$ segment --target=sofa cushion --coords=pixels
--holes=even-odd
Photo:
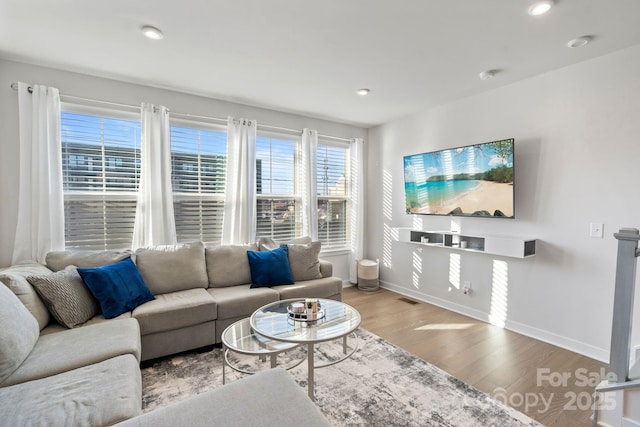
[[[322,278],[322,273],[321,275],[319,256],[321,248],[321,241],[317,241],[306,244],[288,244],[288,256],[293,278],[295,282]]]
[[[259,250],[270,250],[275,249],[283,245],[294,244],[307,244],[312,242],[311,237],[307,236],[296,238],[287,241],[277,240],[268,237],[264,237],[260,238],[258,242]]]
[[[107,426],[141,414],[141,377],[138,362],[132,355],[123,355],[91,365],[45,378],[7,387],[0,388],[0,412],[2,416],[2,425],[11,426]]]
[[[27,309],[13,292],[7,286],[1,285],[0,291],[0,385],[25,361],[35,345],[38,339],[39,333],[39,328],[38,323],[35,318]]]
[[[131,318],[133,313],[130,311],[113,318],[107,319],[100,313],[93,317],[85,323],[84,322],[83,326],[87,326],[100,323],[114,321],[112,320]],[[68,329],[56,322],[52,322],[40,332],[41,336],[46,334],[55,333],[68,330]]]
[[[50,274],[51,270],[39,263],[34,261],[26,261],[0,271],[0,281],[12,290],[36,319],[41,330],[49,323],[50,318],[50,314],[46,306],[30,283],[27,281],[26,277],[32,275],[39,275]]]
[[[91,268],[78,268],[78,272],[94,296],[99,302],[104,318],[112,318],[131,310],[144,303],[153,300],[154,297],[146,285],[131,258],[128,258],[106,266]]]
[[[74,265],[78,267],[85,267],[89,268],[102,266],[118,262],[131,256],[132,252],[128,250],[124,251],[55,251],[49,252],[46,256],[45,261],[48,267],[54,271],[60,271],[70,265]]]
[[[302,425],[306,427],[330,427],[331,425],[318,408],[291,376],[281,368],[267,370],[223,386],[155,410],[123,422],[117,427],[158,427],[181,426],[199,427],[218,426],[295,426]],[[238,402],[246,402],[240,409]]]
[[[269,288],[255,288],[251,289],[249,284],[220,288],[210,288],[207,290],[217,304],[217,320],[241,317],[248,317],[258,308],[269,303],[279,300],[279,293]]]
[[[136,251],[136,263],[145,282],[154,295],[196,288],[207,288],[208,280],[205,259],[205,251],[203,242],[193,242],[184,244],[141,248]]]
[[[271,288],[280,294],[280,299],[303,298],[335,298],[337,296],[341,296],[342,290],[342,280],[335,277],[324,278],[304,281],[299,283],[297,282],[292,285],[282,286],[275,286]]]
[[[138,320],[142,336],[143,335],[177,329],[215,320],[217,315],[216,303],[207,291],[201,288],[186,290],[158,295],[156,299],[134,309],[132,313],[134,318]]]
[[[206,264],[209,283],[209,287],[221,287],[232,286],[251,283],[251,275],[249,263],[246,253],[250,250],[257,251],[259,246],[255,243],[244,245],[219,245],[206,247]]]
[[[120,355],[129,354],[139,361],[141,356],[140,330],[136,319],[120,319],[80,328],[68,329],[52,334],[42,335],[33,348],[28,358],[4,381],[3,386],[7,386],[27,382],[54,375],[91,365]]]
[[[293,280],[289,263],[287,246],[283,246],[279,248],[267,251],[247,251],[251,274],[251,288],[262,287],[268,287],[276,285],[281,285],[292,284]]]
[[[34,287],[40,295],[54,317],[60,324],[68,328],[74,328],[86,322],[99,312],[99,308],[97,302],[89,290],[80,276],[75,266],[67,266],[64,270],[41,276],[28,276],[27,279]]]

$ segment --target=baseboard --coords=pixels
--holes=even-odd
[[[488,322],[488,314],[481,311],[477,310],[439,298],[423,294],[423,293],[413,291],[388,282],[380,281],[380,284],[382,288],[390,290],[403,295],[411,297],[417,300],[435,305],[457,313],[465,315],[472,318],[486,322]]]
[[[536,339],[591,358],[605,363],[609,363],[609,351],[566,337],[520,323],[507,320],[505,324],[505,329]],[[488,313],[478,310],[443,299],[431,296],[402,287],[386,281],[380,281],[381,287],[403,295],[408,296],[420,301],[432,304],[451,311],[485,322],[489,323],[489,317]]]
[[[609,351],[591,345],[566,337],[520,323],[507,320],[505,327],[507,329],[548,343],[580,354],[607,364],[609,363]]]
[[[640,423],[633,420],[627,418],[623,418],[621,423],[621,427],[640,427]]]

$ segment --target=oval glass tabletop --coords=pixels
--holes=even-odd
[[[222,335],[222,341],[225,346],[237,352],[256,355],[263,353],[268,354],[281,352],[296,347],[296,344],[273,340],[255,333],[250,325],[249,319],[243,319],[238,321],[226,328]]]
[[[250,319],[251,327],[260,335],[280,341],[294,343],[315,343],[327,341],[346,336],[355,330],[360,325],[361,319],[359,312],[352,307],[339,301],[324,299],[318,299],[324,311],[324,317],[312,322],[295,320],[289,317],[287,307],[294,302],[305,301],[299,298],[279,301],[265,305],[254,312]]]

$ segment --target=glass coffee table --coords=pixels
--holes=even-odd
[[[282,352],[296,348],[299,344],[277,341],[260,335],[255,333],[250,324],[249,318],[245,318],[234,323],[226,328],[221,336],[223,348],[223,365],[222,380],[224,385],[226,382],[226,371],[225,367],[229,367],[234,370],[246,374],[253,374],[255,372],[244,369],[230,362],[229,357],[229,352],[231,351],[242,354],[254,356],[258,356],[262,361],[266,360],[266,356],[270,356],[270,368],[276,367],[277,361],[277,355]],[[305,360],[302,358],[291,365],[286,367],[287,371],[301,364]]]
[[[354,331],[358,328],[361,322],[361,317],[358,311],[352,307],[339,301],[323,299],[318,300],[324,313],[322,318],[312,321],[305,321],[295,320],[290,317],[287,309],[289,305],[295,302],[301,302],[305,300],[299,298],[279,301],[265,305],[254,312],[250,319],[250,326],[258,335],[285,343],[307,345],[308,377],[308,393],[310,398],[314,400],[314,369],[329,366],[342,361],[351,356],[358,348],[357,336]],[[343,356],[322,365],[315,366],[314,349],[316,344],[334,340],[342,338]],[[347,339],[351,335],[355,340],[352,349],[348,352]]]

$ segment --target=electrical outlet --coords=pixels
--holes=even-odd
[[[469,281],[464,281],[463,284],[463,288],[462,288],[464,295],[469,295],[471,292],[471,282]]]
[[[595,238],[603,238],[603,231],[604,225],[601,223],[590,223],[590,237]]]

